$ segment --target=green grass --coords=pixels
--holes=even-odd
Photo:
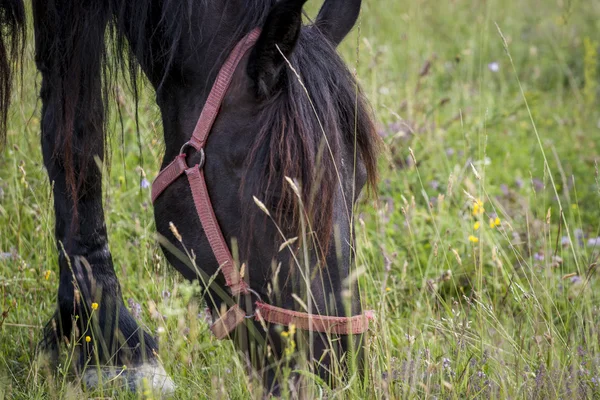
[[[597,162],[600,149],[600,120],[598,54],[600,38],[600,3],[571,0],[411,1],[381,0],[365,2],[359,29],[340,48],[347,61],[355,69],[374,108],[388,148],[380,163],[379,199],[363,201],[357,223],[359,277],[366,307],[377,310],[377,320],[366,343],[368,370],[362,381],[357,375],[344,388],[328,388],[309,376],[308,380],[328,398],[583,398],[600,396],[600,288],[597,269],[600,241],[600,191]],[[139,189],[140,176],[155,177],[161,158],[159,115],[149,92],[141,107],[142,165],[129,103],[124,104],[125,136],[122,146],[116,122],[112,122],[112,164],[106,175],[106,208],[111,247],[126,301],[140,305],[139,320],[160,337],[161,358],[178,385],[177,399],[259,397],[257,383],[248,379],[231,343],[213,340],[204,321],[198,318],[194,290],[169,268],[156,244],[148,189]],[[57,374],[33,354],[44,324],[53,313],[57,280],[50,187],[42,166],[39,145],[39,110],[33,78],[14,99],[7,147],[0,157],[0,252],[11,254],[0,259],[0,398],[81,398],[81,388],[67,375],[69,355]],[[33,76],[32,54],[28,54],[25,76]],[[474,212],[475,200],[482,202],[484,212]],[[497,216],[501,225],[489,227]]]

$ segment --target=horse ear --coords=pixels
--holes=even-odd
[[[302,25],[302,7],[307,0],[282,0],[275,5],[270,12],[255,46],[250,55],[247,68],[247,73],[254,84],[259,98],[265,98],[269,96],[280,80],[282,68],[286,58],[290,56],[298,39]]]
[[[362,0],[326,0],[318,14],[315,24],[324,35],[337,47],[341,42],[354,26],[359,16]]]

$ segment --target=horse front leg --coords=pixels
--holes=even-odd
[[[60,276],[56,312],[47,326],[42,344],[54,351],[63,341],[74,341],[79,351],[78,367],[83,373],[83,381],[89,386],[96,386],[118,374],[125,378],[125,384],[135,391],[145,377],[149,384],[168,392],[173,391],[173,384],[157,361],[157,344],[153,337],[141,329],[125,306],[109,249],[102,199],[102,172],[96,160],[104,158],[104,113],[101,76],[105,26],[110,16],[104,2],[81,2],[77,0],[52,3],[34,0],[34,14],[36,45],[36,62],[42,77],[41,97],[42,101],[42,145],[44,161],[53,190],[56,221],[55,232],[59,258]]]

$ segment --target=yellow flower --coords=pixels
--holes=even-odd
[[[97,310],[99,306],[98,303],[94,302],[91,305],[92,310]]]
[[[51,272],[52,271],[49,270],[45,271],[45,276],[44,274],[45,280],[49,280],[51,273]]]
[[[477,230],[475,231],[479,230],[480,226],[480,222],[478,221],[476,222],[475,222],[474,226],[474,230]]]
[[[477,236],[470,235],[468,239],[469,239],[469,241],[473,243],[477,243],[479,242],[479,238],[475,237]]]
[[[86,342],[89,343],[91,342],[91,338],[90,336],[86,336],[85,339]]]
[[[483,202],[479,199],[477,199],[474,204],[473,206],[473,210],[472,212],[474,216],[476,216],[484,213],[485,211]]]
[[[391,288],[387,287],[386,286],[386,290],[385,288],[386,292],[390,292],[391,290]]]
[[[501,222],[501,221],[499,217],[494,218],[496,219],[490,218],[489,223],[490,228],[494,228],[500,226]]]
[[[296,327],[294,324],[290,324],[287,331],[285,331],[281,332],[281,336],[285,338],[292,337],[295,335],[296,331]]]

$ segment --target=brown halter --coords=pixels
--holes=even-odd
[[[153,202],[177,179],[185,173],[188,179],[196,210],[203,228],[219,266],[232,295],[249,294],[253,292],[240,275],[221,231],[213,209],[205,181],[203,168],[205,160],[205,152],[204,147],[237,67],[242,58],[256,42],[260,34],[260,28],[252,31],[237,44],[222,67],[213,86],[190,139],[182,148],[176,159],[163,169],[153,183],[152,190],[152,198]],[[255,304],[253,316],[255,320],[288,326],[293,324],[299,329],[343,335],[364,333],[369,328],[369,320],[373,318],[373,312],[366,312],[362,315],[351,317],[337,317],[316,315],[288,310],[267,304],[259,300]],[[246,319],[246,315],[236,303],[213,323],[211,330],[218,339],[224,338]],[[189,168],[186,161],[186,150],[191,147],[201,154],[201,159],[198,165]]]

